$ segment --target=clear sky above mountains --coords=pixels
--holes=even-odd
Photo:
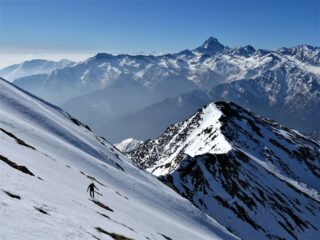
[[[0,0],[0,68],[20,56],[48,56],[52,58],[69,57],[74,59],[92,55],[97,52],[109,52],[113,53],[126,52],[132,53],[147,52],[175,52],[187,48],[192,49],[202,44],[204,40],[211,36],[218,38],[220,42],[231,47],[250,44],[257,48],[274,48],[304,44],[319,46],[320,40],[320,1],[304,0],[297,1],[291,0],[250,0],[184,1],[180,0],[172,1],[167,0],[159,1],[152,0],[146,1],[133,0],[129,1],[83,0],[44,0],[40,1],[26,0]]]

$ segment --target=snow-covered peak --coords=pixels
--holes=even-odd
[[[190,60],[193,56],[194,58],[194,54],[191,50],[187,49],[184,49],[186,50],[183,50],[176,54],[179,58],[180,57],[188,59],[189,58]]]
[[[141,162],[141,166],[157,176],[169,173],[175,169],[181,159],[186,154],[193,157],[199,155],[207,153],[218,154],[226,153],[232,149],[231,145],[229,143],[221,133],[221,123],[219,120],[223,114],[214,103],[212,103],[200,109],[190,118],[182,122],[170,126],[158,139],[146,141],[144,144],[138,146],[133,152],[132,157],[136,158],[145,150],[148,152],[142,156],[143,162]],[[150,145],[154,145],[158,147],[149,148]],[[139,155],[135,155],[136,152]]]
[[[236,49],[229,50],[233,53],[232,54],[240,55],[241,56],[248,57],[255,53],[256,51],[254,47],[250,45],[247,45],[247,46],[235,48]]]
[[[136,149],[139,145],[143,143],[144,142],[136,139],[130,138],[124,140],[119,143],[118,143],[114,145],[118,148],[117,149],[124,153],[130,152]]]
[[[232,103],[222,102],[216,102],[198,110],[191,118],[171,126],[161,135],[156,139],[146,141],[130,154],[131,158],[141,167],[152,173],[177,192],[189,200],[197,207],[215,218],[242,239],[314,239],[319,236],[320,208],[320,143],[293,130],[282,126],[277,123],[254,114]]]
[[[58,63],[62,65],[62,66],[66,66],[71,65],[76,63],[68,59],[63,58],[65,59],[61,59]],[[63,67],[58,67],[61,68]]]
[[[221,124],[219,121],[223,113],[222,113],[213,102],[203,108],[194,115],[191,119],[191,123],[188,127],[192,124],[195,124],[194,132],[191,135],[190,133],[190,129],[188,130],[190,135],[189,136],[187,140],[188,141],[187,145],[184,150],[186,154],[193,157],[197,155],[201,155],[206,153],[219,154],[226,153],[231,150],[231,146],[226,140],[220,131]],[[208,135],[215,136],[215,138],[208,138]],[[198,120],[197,124],[194,120]],[[185,124],[186,126],[189,124]]]

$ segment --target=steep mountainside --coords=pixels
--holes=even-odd
[[[0,79],[0,204],[0,240],[23,239],[102,239],[156,239],[160,240],[171,239],[237,239],[214,220],[201,212],[192,205],[154,177],[137,168],[124,155],[102,138],[92,133],[89,127],[83,124],[58,108],[20,90],[4,80]],[[87,187],[90,182],[94,182],[99,189],[95,199],[88,198]]]
[[[168,127],[164,133],[156,139],[146,141],[133,151],[128,153],[138,165],[157,176],[165,183],[206,213],[213,217],[242,239],[316,239],[320,232],[320,143],[297,132],[282,126],[268,119],[262,118],[232,103],[219,102],[210,104],[196,112],[191,118]]]
[[[232,48],[223,45],[215,38],[211,37],[200,46],[192,50],[185,50],[178,53],[158,56],[128,55],[124,54],[116,55],[100,53],[95,56],[73,66],[55,70],[48,74],[31,76],[14,81],[17,85],[53,103],[58,104],[68,111],[87,123],[91,123],[93,128],[100,131],[102,125],[107,121],[116,119],[129,113],[133,113],[151,105],[195,90],[201,90],[208,94],[212,101],[231,100],[240,105],[256,111],[264,116],[276,119],[281,123],[297,129],[309,135],[320,136],[319,116],[313,113],[320,108],[320,48],[305,45],[289,48],[284,48],[273,50],[256,49],[251,46]],[[171,119],[170,115],[162,115],[162,119]],[[179,115],[172,115],[172,119],[177,120]],[[140,138],[136,134],[129,137]],[[117,135],[116,130],[112,134]],[[143,134],[148,135],[147,130]]]

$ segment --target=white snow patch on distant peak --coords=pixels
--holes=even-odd
[[[126,153],[134,150],[142,143],[144,142],[136,139],[130,138],[124,140],[119,143],[118,143],[114,145],[118,148],[117,149],[124,153]]]

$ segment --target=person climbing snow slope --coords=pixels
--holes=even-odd
[[[88,186],[87,191],[87,192],[90,191],[90,197],[94,198],[94,189],[99,190],[94,184],[95,183],[92,183]]]

